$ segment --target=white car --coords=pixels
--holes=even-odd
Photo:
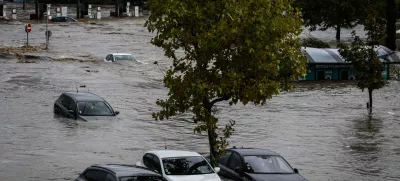
[[[202,156],[196,152],[187,151],[169,150],[155,150],[146,152],[141,161],[136,163],[137,166],[145,167],[155,171],[162,175],[166,180],[171,181],[221,181],[220,177],[217,174],[220,170],[219,166],[213,169],[207,160]]]
[[[106,62],[125,61],[134,61],[139,62],[132,54],[124,53],[110,53],[112,54],[108,54],[104,60]]]

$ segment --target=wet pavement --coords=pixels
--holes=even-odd
[[[206,135],[193,135],[193,125],[186,114],[172,120],[159,122],[155,121],[151,118],[151,112],[159,110],[155,104],[156,98],[164,98],[167,93],[160,80],[168,63],[161,50],[148,43],[152,36],[142,25],[143,21],[130,21],[122,20],[118,22],[110,21],[102,21],[95,24],[51,24],[53,34],[49,51],[35,54],[40,58],[34,63],[20,63],[12,56],[0,56],[0,180],[14,181],[27,180],[73,180],[87,166],[97,163],[135,163],[142,155],[144,151],[151,149],[163,149],[166,142],[169,149],[187,149],[206,154],[208,149]],[[240,105],[230,107],[225,103],[217,104],[221,109],[219,115],[222,124],[232,118],[237,122],[236,131],[231,140],[231,146],[259,147],[268,148],[281,154],[308,179],[312,181],[343,181],[363,180],[367,181],[388,180],[400,180],[400,121],[399,96],[400,82],[391,82],[390,86],[378,91],[374,92],[374,119],[369,120],[366,108],[367,94],[351,86],[331,88],[300,89],[276,96],[264,106]],[[77,85],[87,85],[80,91],[89,91],[104,97],[117,110],[121,112],[117,121],[111,122],[104,121],[88,122],[76,121],[55,116],[52,112],[54,100],[64,91],[75,91]],[[0,25],[0,45],[18,46],[24,44],[23,23],[11,25]],[[109,52],[129,52],[135,54],[142,63],[127,62],[121,63],[106,63],[101,60]],[[44,43],[44,25],[34,25],[30,40],[32,44]],[[91,62],[65,61],[53,61],[60,58],[89,59],[97,61]],[[334,39],[334,34],[327,35],[319,32],[322,38]],[[160,67],[152,64],[153,60],[161,62]]]

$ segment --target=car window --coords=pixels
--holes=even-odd
[[[226,166],[229,158],[231,156],[232,152],[232,151],[227,150],[225,154],[220,158],[219,163],[220,164]]]
[[[98,101],[94,101],[92,102],[78,102],[78,110],[80,115],[85,116],[112,116],[113,114],[113,113],[110,108],[105,102]]]
[[[106,179],[105,177],[105,181],[117,181],[115,177],[111,174],[107,174]]]
[[[111,55],[110,54],[106,56],[106,60],[109,61],[111,59]]]
[[[104,171],[98,170],[97,169],[95,177],[96,181],[104,181],[108,173]]]
[[[86,171],[83,175],[84,177],[87,181],[94,181],[95,180],[96,170],[90,170]]]
[[[155,168],[158,172],[159,173],[161,174],[162,173],[161,170],[161,164],[159,158],[157,156],[153,155],[153,160]]]
[[[241,162],[241,158],[239,154],[235,153],[233,153],[229,160],[228,165],[227,165],[229,169],[235,170],[233,169],[237,168],[241,168],[242,167]]]
[[[68,108],[70,103],[71,99],[70,97],[63,95],[65,96],[62,102],[62,105],[66,108]]]
[[[164,158],[162,159],[164,171],[166,175],[197,175],[214,173],[213,169],[211,167],[207,161],[201,156],[191,156],[187,157],[178,157],[172,158],[174,157]]]
[[[76,106],[77,108],[76,103],[76,102],[72,100],[71,99],[69,106],[68,105],[68,110],[72,110],[76,111]]]
[[[58,99],[58,100],[61,104],[64,100],[65,98],[65,95],[60,95]]]
[[[257,155],[259,156],[245,156],[244,158],[246,162],[247,172],[254,173],[293,173],[293,169],[290,166],[282,157],[278,156],[271,156],[269,155],[261,156]]]
[[[143,156],[143,163],[148,169],[149,167],[149,169],[154,171],[155,170],[159,173],[161,174],[161,165],[158,159],[158,157],[152,154],[151,154],[148,153]]]
[[[114,59],[113,55],[111,55],[109,60],[111,61],[115,60]]]

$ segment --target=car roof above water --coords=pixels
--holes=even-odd
[[[114,172],[117,177],[132,176],[160,176],[160,175],[146,168],[133,165],[121,164],[96,164],[91,166],[93,168],[101,168]]]
[[[196,152],[191,151],[175,150],[152,150],[147,152],[155,155],[161,158],[165,158],[180,157],[200,156],[202,156]]]
[[[66,95],[70,97],[76,101],[76,102],[87,101],[87,102],[94,101],[105,101],[104,99],[99,96],[92,93],[84,92],[64,92],[63,95]]]
[[[280,156],[279,154],[273,151],[267,149],[253,148],[231,148],[226,150],[230,150],[238,152],[240,155],[247,156],[256,156],[271,155]]]
[[[109,53],[115,56],[118,55],[127,55],[134,56],[132,54],[126,53]]]

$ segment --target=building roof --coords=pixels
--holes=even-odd
[[[99,101],[105,101],[104,99],[99,96],[96,95],[92,93],[84,92],[66,92],[62,93],[70,97],[76,101],[77,102],[84,101],[82,102]]]
[[[340,49],[330,48],[320,48],[302,47],[301,51],[302,51],[303,55],[305,55],[309,64],[329,64],[346,63],[338,51]],[[386,47],[384,46],[380,46],[376,48],[375,48],[378,54],[378,56],[382,62],[391,62],[389,63],[395,62],[400,63],[400,60],[398,56],[392,51]]]
[[[235,151],[244,156],[255,156],[272,155],[276,155],[278,156],[279,154],[270,150],[266,149],[254,148],[231,148],[227,150],[231,150]]]
[[[133,165],[119,164],[96,164],[91,166],[92,167],[96,167],[106,169],[112,172],[114,172],[117,177],[132,176],[145,176],[143,175],[150,176],[160,176],[160,175],[146,168]]]
[[[174,150],[152,150],[147,152],[147,153],[151,153],[155,155],[160,158],[178,157],[182,157],[197,156],[202,156],[199,153],[190,151]]]

